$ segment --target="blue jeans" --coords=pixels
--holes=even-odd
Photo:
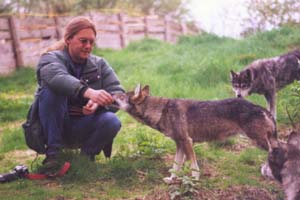
[[[43,87],[39,92],[39,115],[45,136],[47,139],[47,144],[46,155],[54,155],[63,147],[74,146],[81,147],[81,152],[87,155],[91,155],[91,156],[99,154],[106,144],[110,144],[121,128],[121,123],[117,116],[113,112],[105,111],[85,116],[69,116],[68,111],[67,96],[57,94],[47,87]]]

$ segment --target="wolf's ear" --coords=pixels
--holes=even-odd
[[[230,70],[231,80],[236,77],[237,77],[237,73],[236,73],[232,70]]]
[[[142,92],[143,96],[149,96],[150,94],[150,87],[151,86],[147,85],[143,87],[145,88],[142,89]]]
[[[296,131],[292,131],[289,136],[288,139],[287,143],[290,144],[292,144],[298,147],[299,150],[300,146],[300,133]]]
[[[142,85],[138,84],[135,89],[134,94],[132,98],[133,100],[138,98],[140,96],[141,92],[141,86]]]
[[[252,73],[250,69],[246,69],[246,74],[248,79],[251,80],[252,80]]]
[[[279,146],[278,140],[272,136],[270,136],[266,138],[267,144],[268,144],[268,148],[269,152],[273,152],[271,151],[275,148],[278,148]]]

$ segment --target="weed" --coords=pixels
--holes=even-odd
[[[132,155],[132,157],[142,157],[140,156],[150,159],[158,159],[162,157],[166,152],[166,147],[165,149],[164,145],[158,136],[154,135],[147,134],[140,132],[138,132],[136,136],[135,141],[137,145],[137,149],[136,150]]]
[[[197,193],[198,181],[194,179],[191,175],[192,170],[190,166],[190,162],[186,162],[179,171],[176,172],[171,170],[171,172],[176,174],[176,183],[170,185],[169,190],[169,194],[171,199],[174,200],[179,199],[186,200],[190,200],[194,199],[194,198]]]

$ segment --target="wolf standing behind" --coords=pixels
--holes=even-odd
[[[276,91],[277,91],[296,80],[300,80],[300,66],[299,62],[300,56],[300,52],[297,48],[296,50],[288,52],[289,53],[276,57],[256,60],[249,65],[243,70],[237,73],[231,71],[231,80],[233,89],[237,97],[244,97],[252,93],[256,93],[264,95],[268,104],[268,109],[276,119]]]
[[[285,193],[285,200],[300,200],[300,167],[299,169],[300,163],[300,132],[292,131],[288,138],[287,143],[277,140],[273,138],[269,138],[268,141],[269,148],[268,161],[261,169],[262,175],[274,179],[278,180],[282,185]]]
[[[199,169],[195,153],[193,149],[193,142],[199,142],[222,140],[238,133],[244,133],[255,142],[259,146],[268,150],[267,137],[276,136],[276,128],[275,121],[271,114],[265,109],[240,98],[227,99],[218,101],[202,101],[187,99],[174,99],[151,96],[149,94],[149,86],[145,86],[142,90],[139,84],[135,90],[124,94],[114,94],[113,97],[119,108],[127,112],[135,119],[159,131],[174,140],[176,144],[176,153],[172,171],[178,171],[186,160],[191,160],[192,176],[197,179],[199,178]],[[176,173],[172,173],[172,175],[163,180],[169,184],[176,177]]]

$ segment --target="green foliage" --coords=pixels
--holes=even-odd
[[[99,177],[100,172],[100,168],[95,164],[97,163],[91,162],[89,161],[88,157],[80,155],[78,151],[65,150],[61,156],[60,159],[63,165],[63,161],[67,160],[71,163],[71,167],[69,172],[63,177],[62,181],[66,183],[85,183],[92,182],[96,181]]]
[[[147,39],[133,43],[121,51],[95,49],[93,53],[103,56],[115,70],[126,90],[133,90],[137,83],[150,85],[151,95],[175,98],[188,98],[206,100],[213,100],[234,97],[231,87],[229,73],[231,69],[238,71],[254,60],[279,55],[299,46],[300,36],[300,28],[283,28],[265,33],[257,34],[242,40],[223,38],[208,34],[182,37],[177,45],[167,44],[157,40]],[[46,197],[53,199],[63,198],[74,199],[98,198],[105,199],[125,199],[144,196],[147,191],[152,190],[154,186],[163,187],[162,178],[170,174],[166,171],[171,167],[175,150],[174,142],[162,134],[139,123],[123,111],[118,111],[118,115],[122,122],[122,129],[114,141],[113,156],[110,160],[106,160],[102,155],[97,156],[97,163],[91,163],[84,158],[80,157],[77,152],[66,153],[66,158],[70,159],[72,166],[69,172],[66,176],[49,183],[55,185],[51,188],[40,182],[22,181],[0,186],[0,196],[7,199],[11,196],[15,199],[42,199]],[[224,189],[233,185],[253,185],[265,188],[270,191],[278,191],[275,186],[270,186],[262,181],[259,171],[260,165],[265,161],[266,153],[254,148],[243,147],[240,140],[236,138],[232,138],[222,142],[196,144],[194,149],[200,162],[201,173],[200,184],[194,185],[190,182],[190,176],[181,176],[184,184],[179,186],[174,190],[174,194],[183,194],[198,187],[210,190]],[[34,69],[25,68],[18,71],[9,76],[0,77],[0,169],[4,172],[14,167],[20,161],[13,156],[6,156],[14,150],[22,150],[27,148],[24,141],[21,124],[25,119],[26,113],[32,100],[36,84]],[[280,91],[277,98],[278,124],[289,124],[289,120],[286,110],[286,106],[295,122],[299,121],[299,110],[300,94],[299,83],[295,83]],[[263,96],[254,94],[246,98],[257,104],[267,106]],[[39,159],[33,170],[38,168],[42,159]],[[35,158],[29,157],[26,163],[30,163]],[[18,196],[13,195],[17,190]]]
[[[210,144],[211,147],[215,148],[219,148],[232,147],[235,143],[236,145],[236,141],[234,137],[231,137],[223,141],[212,141]]]
[[[284,96],[286,97],[281,101],[281,106],[286,109],[285,110],[286,118],[287,116],[286,122],[294,126],[298,126],[299,125],[300,117],[300,112],[299,108],[300,104],[300,87],[299,82],[294,82],[293,84],[289,86],[289,90],[286,91]]]
[[[180,200],[178,199],[185,200],[192,200],[194,199],[196,194],[197,194],[197,187],[199,186],[197,183],[198,181],[194,179],[191,175],[192,170],[190,166],[190,162],[186,162],[183,166],[180,171],[174,172],[176,171],[170,171],[173,172],[177,175],[176,180],[177,183],[176,184],[172,184],[169,186],[169,190],[170,198],[173,200]]]
[[[238,162],[240,162],[244,164],[255,166],[259,165],[260,162],[265,159],[264,152],[262,150],[255,148],[249,148],[251,149],[247,149],[241,153],[238,159]]]
[[[26,147],[23,131],[19,128],[7,128],[2,131],[1,130],[2,134],[0,138],[0,153],[3,153],[18,149],[26,149],[27,145]]]
[[[6,76],[0,76],[0,94],[3,93],[11,93],[15,94],[15,92],[20,93],[18,94],[23,93],[30,94],[35,90],[36,86],[36,79],[34,70],[31,68],[21,68],[14,73],[10,75]]]
[[[184,37],[179,38],[178,44],[183,45],[187,45],[196,46],[206,44],[208,44],[213,45],[211,44],[219,45],[229,40],[232,41],[234,40],[232,39],[226,38],[217,36],[217,35],[205,33],[204,33],[197,37],[182,36]]]
[[[136,173],[131,161],[127,157],[115,156],[109,162],[110,169],[106,173],[107,176],[114,177],[116,181],[118,181],[122,183],[123,184],[129,185],[133,180],[137,178]]]
[[[244,65],[246,65],[257,59],[256,55],[250,54],[241,54],[243,55],[239,55],[238,59],[237,57],[239,64]]]
[[[137,144],[137,147],[135,151],[131,156],[134,157],[144,157],[150,159],[157,159],[162,158],[162,157],[166,152],[166,148],[164,145],[162,139],[161,141],[159,136],[158,138],[157,135],[146,134],[142,132],[137,132],[136,137],[134,143]]]
[[[1,109],[0,118],[0,122],[7,122],[17,120],[22,120],[26,117],[27,111],[32,100],[32,98],[22,97],[19,99],[15,99],[15,97],[7,94],[0,94],[0,111]]]
[[[140,42],[139,41],[130,43],[126,49],[126,51],[133,52],[144,52],[144,53],[148,52],[152,52],[159,49],[163,48],[170,47],[170,45],[159,40],[154,39],[150,38],[145,38],[142,43]]]

